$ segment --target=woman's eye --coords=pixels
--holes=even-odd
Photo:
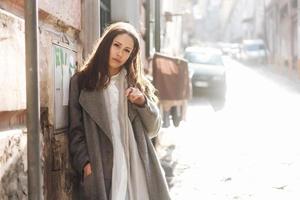
[[[116,47],[117,47],[121,46],[117,43],[114,43],[115,48]]]
[[[130,50],[126,49],[125,48],[125,52],[130,53]]]

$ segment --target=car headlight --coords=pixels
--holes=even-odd
[[[212,80],[215,81],[223,81],[224,80],[224,76],[213,76]]]

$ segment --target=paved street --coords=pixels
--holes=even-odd
[[[159,153],[162,158],[162,162],[167,162],[174,167],[173,177],[168,179],[171,186],[171,193],[173,200],[225,200],[237,199],[246,200],[250,199],[261,200],[300,200],[300,158],[299,137],[300,93],[290,87],[263,75],[262,70],[244,66],[227,58],[228,75],[227,73],[228,87],[225,105],[218,101],[201,95],[190,101],[187,113],[187,120],[178,128],[170,127],[161,131]]]

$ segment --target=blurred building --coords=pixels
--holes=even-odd
[[[224,32],[224,36],[223,40],[230,42],[240,42],[244,39],[262,38],[264,33],[263,26],[264,12],[264,2],[260,0],[255,0],[251,1],[245,0],[233,0],[231,1],[227,0],[223,0],[222,9],[226,15],[222,21],[222,25]]]
[[[299,18],[300,14],[299,9],[299,0],[255,0],[251,1],[243,0],[223,0],[222,9],[222,13],[227,13],[222,16],[228,16],[222,20],[222,29],[224,33],[223,41],[232,42],[240,42],[244,39],[255,39],[259,38],[264,40],[268,49],[269,61],[278,71],[283,73],[287,72],[288,75],[293,75],[297,74],[300,75],[299,52],[300,43],[299,42],[298,37],[300,33]]]
[[[300,13],[298,8],[299,4],[298,0],[267,0],[265,7],[265,20],[266,39],[270,53],[270,62],[274,63],[280,71],[287,71],[292,74],[297,73],[300,75],[299,62],[299,55],[298,50],[300,46],[298,38],[299,33],[300,29],[299,30],[298,20]]]
[[[220,40],[221,38],[224,42],[228,42],[229,39],[231,39],[229,34],[230,32],[225,30],[229,27],[227,25],[232,22],[228,21],[230,20],[231,16],[233,13],[233,9],[235,8],[237,0],[223,0],[222,2],[221,0],[220,11],[220,31],[222,36],[220,36]]]
[[[200,43],[205,42],[217,42],[219,39],[221,33],[220,24],[220,20],[221,12],[220,8],[221,4],[221,0],[202,0],[204,1],[199,0],[193,7],[192,9],[194,20],[194,33],[193,38],[194,36],[195,40],[200,41]]]
[[[155,16],[155,8],[160,8],[156,0],[88,0],[84,1],[78,0],[60,0],[54,1],[38,0],[39,12],[38,32],[39,36],[39,64],[41,119],[41,128],[43,152],[44,199],[77,199],[76,190],[73,183],[76,178],[69,163],[66,135],[68,119],[67,115],[68,93],[68,80],[81,64],[91,51],[95,42],[108,24],[117,21],[124,21],[132,23],[141,34],[144,63],[147,67],[147,58],[156,48],[155,43],[157,39],[155,24],[160,22],[160,18]],[[24,0],[0,0],[0,66],[2,71],[0,75],[0,89],[1,93],[0,108],[0,199],[27,199],[27,171],[26,142],[27,138],[26,129],[26,100],[24,18]]]
[[[184,24],[183,23],[183,17],[185,17],[186,11],[185,7],[186,9],[189,5],[191,1],[175,0],[172,1],[164,0],[162,1],[161,2],[161,15],[163,16],[161,20],[161,52],[171,56],[178,56],[182,53],[184,38],[186,33],[183,28]]]

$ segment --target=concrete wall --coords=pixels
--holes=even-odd
[[[63,23],[73,27],[77,29],[80,29],[81,23],[81,14],[80,10],[81,6],[81,1],[79,0],[72,0],[74,1],[66,0],[68,1],[60,0],[56,0],[54,4],[53,1],[45,0],[40,0],[38,1],[39,9],[45,11],[43,12],[48,13],[53,17],[59,19],[58,23]],[[0,8],[7,10],[12,13],[20,17],[24,17],[24,0],[1,0],[0,3]]]
[[[26,105],[26,88],[25,81],[26,77],[25,70],[25,57],[24,28],[24,20],[3,10],[0,10],[0,67],[1,71],[0,76],[0,90],[2,95],[0,99],[0,111],[9,111],[25,109]]]
[[[0,103],[0,130],[9,129],[20,122],[24,124],[24,118],[26,105],[25,64],[25,53],[24,30],[24,20],[19,17],[0,8],[0,67],[1,71],[0,76],[0,90],[1,94]],[[0,131],[0,199],[6,200],[11,199],[28,199],[27,194],[27,168],[26,145],[26,136],[20,128],[16,130]],[[17,6],[12,8],[17,11]]]
[[[0,90],[2,94],[4,94],[0,100],[0,111],[12,111],[25,109],[26,105],[26,85],[25,81],[26,77],[25,70],[25,59],[24,20],[16,15],[22,15],[20,7],[22,7],[24,2],[22,1],[17,1],[13,3],[5,1],[0,3],[0,6],[5,8],[8,10],[0,10],[0,58],[1,56],[0,64],[2,73],[0,75]],[[80,0],[70,1],[61,1],[55,4],[48,3],[49,1],[44,0],[39,2],[40,4],[40,20],[39,24],[40,32],[40,75],[41,97],[41,107],[47,107],[52,93],[47,87],[51,86],[51,79],[52,75],[49,66],[51,66],[52,52],[50,47],[54,41],[71,43],[70,46],[74,46],[74,43],[78,43],[78,33],[81,27],[81,9]],[[80,53],[83,49],[80,47],[76,47]],[[81,60],[81,56],[79,56],[78,60]],[[68,41],[64,40],[69,37]]]
[[[73,172],[69,163],[67,139],[66,138],[66,129],[60,130],[55,130],[54,126],[55,116],[54,110],[55,106],[55,81],[54,76],[55,68],[53,46],[55,44],[74,50],[76,52],[76,62],[82,63],[82,45],[79,38],[79,34],[81,30],[81,0],[61,0],[53,2],[45,0],[39,2],[39,57],[40,93],[41,111],[42,145],[43,149],[42,160],[44,180],[43,193],[45,199],[75,199],[73,184]],[[0,130],[7,129],[11,129],[10,123],[14,120],[21,120],[24,127],[24,120],[26,104],[25,65],[24,14],[24,1],[20,0],[13,1],[3,0],[0,3],[0,30],[0,65],[2,73],[0,73],[0,91],[2,95],[0,99]],[[8,131],[0,131],[0,199],[27,199],[27,158],[23,156],[26,155],[26,136],[20,128],[16,133],[12,130],[8,130],[10,134],[5,133]]]
[[[55,4],[54,1],[44,0],[40,0],[39,2],[38,0],[39,6],[39,8],[49,14],[63,22],[69,26],[79,30],[81,27],[81,1],[79,0],[55,0]]]

